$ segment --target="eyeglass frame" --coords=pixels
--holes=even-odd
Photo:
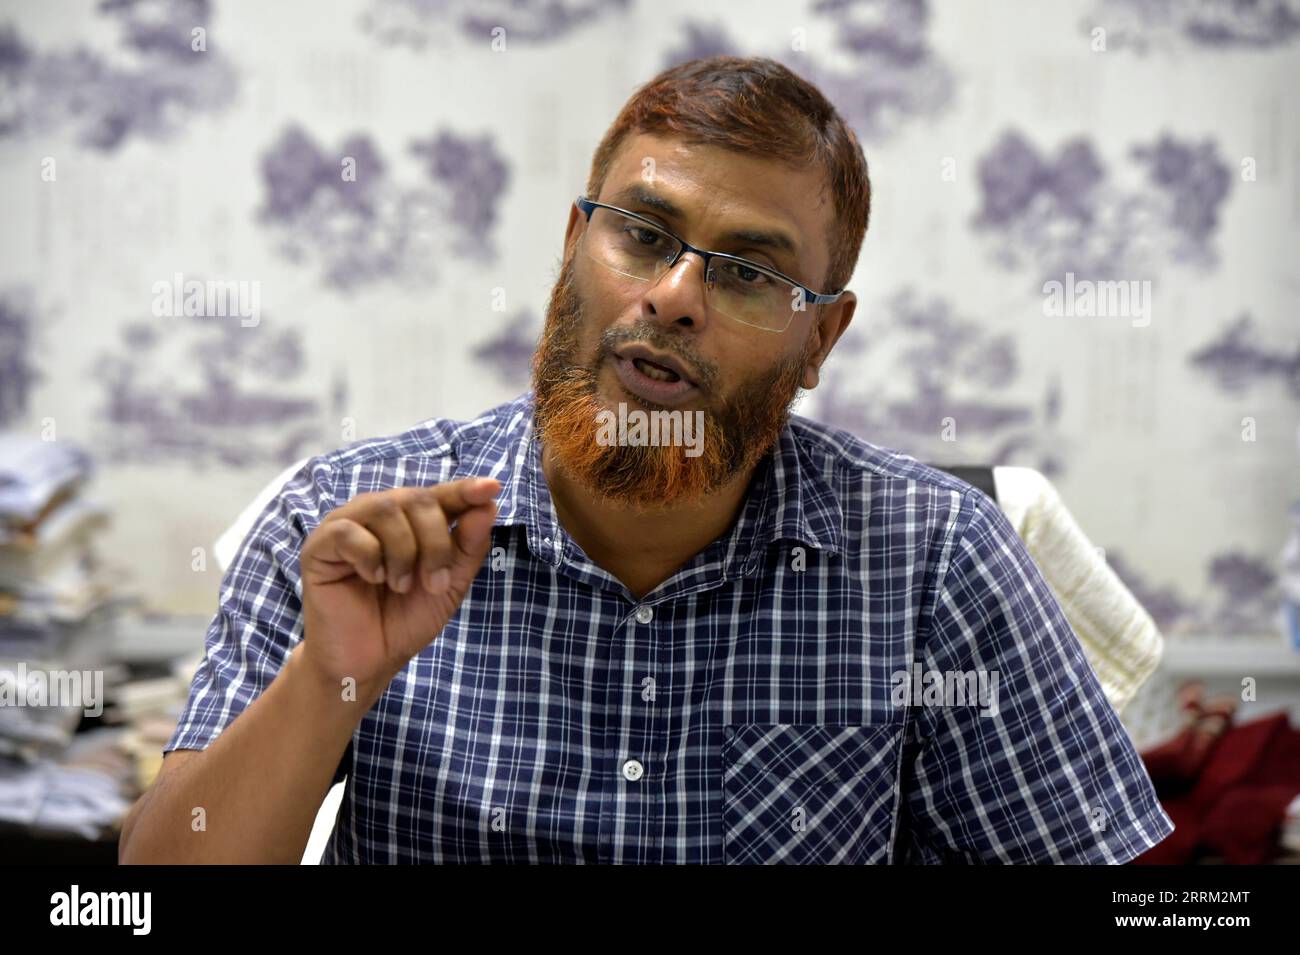
[[[832,293],[818,293],[778,270],[770,266],[727,253],[703,250],[690,244],[663,225],[645,216],[619,207],[580,196],[574,201],[578,208],[585,216],[588,224],[596,208],[605,208],[644,223],[677,242],[681,247],[666,265],[664,272],[671,271],[687,252],[693,253],[701,259],[704,265],[705,282],[707,287],[711,260],[716,257],[739,263],[744,266],[774,275],[803,292],[805,304],[832,304],[842,297],[845,290]],[[768,328],[726,316],[747,326],[780,334],[787,330],[793,318],[793,309],[790,320],[780,329]]]

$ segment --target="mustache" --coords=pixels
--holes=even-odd
[[[623,344],[643,343],[678,360],[689,372],[691,378],[700,391],[706,393],[712,392],[718,376],[717,366],[701,358],[680,336],[665,332],[662,326],[645,319],[639,319],[630,326],[611,326],[604,331],[598,344],[593,367],[599,368],[605,360],[616,357],[615,350]]]
[[[579,331],[583,323],[583,308],[574,282],[574,258],[568,257],[564,261],[551,293],[547,323],[533,356],[532,369],[535,385],[539,375],[544,374],[555,380],[581,379],[594,391],[596,378],[605,361],[616,357],[615,351],[619,346],[632,343],[643,343],[660,352],[671,355],[691,371],[692,378],[701,394],[715,393],[719,375],[718,366],[702,357],[683,335],[666,331],[660,323],[640,317],[630,325],[610,326],[603,331],[590,364],[580,364]]]

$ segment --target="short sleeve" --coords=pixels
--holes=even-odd
[[[900,862],[1122,864],[1169,836],[1174,828],[1127,733],[1105,695],[1056,599],[1006,517],[982,491],[966,491],[946,566],[939,566],[939,585],[918,656],[922,681],[936,690],[924,704],[912,707],[911,718],[918,737],[905,754],[904,824],[900,827]],[[933,674],[958,674],[942,684],[968,691],[942,694]]]
[[[321,456],[309,459],[292,475],[256,518],[222,578],[218,607],[205,636],[205,653],[191,683],[188,699],[164,753],[179,749],[206,749],[275,678],[302,635],[300,556],[304,540],[333,507],[333,474],[331,465]],[[351,742],[332,780],[335,784],[345,779],[352,755]]]

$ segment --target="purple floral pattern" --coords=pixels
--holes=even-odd
[[[21,417],[27,412],[33,387],[41,377],[33,363],[34,338],[36,326],[36,314],[30,290],[15,288],[0,292],[0,427],[17,426]]]
[[[1141,55],[1154,50],[1175,50],[1183,48],[1230,49],[1267,49],[1291,43],[1300,35],[1300,3],[1295,0],[1098,0],[1096,7],[1081,25],[1088,31],[1098,28],[1107,30],[1107,49],[1129,49]]]
[[[1295,272],[1271,250],[1295,244],[1294,121],[1278,78],[1300,35],[1300,0],[1091,0],[1080,9],[1034,13],[1083,56],[1019,61],[981,50],[967,5],[914,0],[810,0],[787,8],[699,7],[669,15],[633,0],[363,0],[291,40],[272,64],[263,58],[281,6],[202,0],[83,0],[84,17],[65,17],[63,4],[7,4],[0,13],[0,143],[16,172],[3,199],[15,239],[0,290],[0,426],[33,429],[47,416],[74,422],[88,399],[105,462],[218,469],[274,467],[339,443],[340,418],[352,418],[360,438],[395,409],[392,393],[375,395],[348,334],[318,345],[323,326],[284,326],[275,317],[391,308],[405,314],[452,285],[507,288],[515,308],[470,328],[439,301],[450,335],[422,336],[391,359],[391,382],[415,382],[432,356],[485,406],[527,386],[545,290],[528,278],[527,243],[504,229],[548,194],[594,143],[586,81],[631,93],[628,46],[645,80],[660,66],[723,53],[770,55],[820,86],[859,135],[877,177],[878,209],[862,262],[859,312],[803,412],[936,464],[1029,464],[1056,478],[1081,515],[1098,506],[1087,476],[1100,465],[1086,421],[1144,429],[1159,450],[1180,455],[1159,426],[1184,403],[1242,397],[1265,435],[1290,434],[1287,411],[1300,396],[1300,342],[1287,322]],[[1182,505],[1156,503],[1143,533],[1168,536],[1168,549],[1194,548],[1203,573],[1153,586],[1157,571],[1107,555],[1163,627],[1225,633],[1265,629],[1276,598],[1273,555],[1183,534]],[[1045,280],[1153,279],[1158,302],[1182,302],[1142,332],[1122,332],[1096,352],[1055,355],[1058,342],[1091,344],[1094,326],[1007,322],[1004,309],[1037,309]],[[178,272],[257,277],[280,295],[257,328],[220,318],[145,319],[120,296]],[[899,212],[897,168],[954,155],[958,179],[906,194],[907,212],[941,239],[933,249],[887,247]],[[500,26],[511,51],[546,52],[524,90],[508,89],[487,50]],[[1141,68],[1171,101],[1168,109],[1096,79],[1099,70]],[[1230,102],[1195,102],[1178,78],[1187,64],[1210,71]],[[913,265],[919,252],[939,267],[924,288],[888,276],[902,255]],[[1163,54],[1141,64],[1087,54],[1088,33],[1101,27],[1109,50]],[[1293,467],[1291,441],[1261,442],[1261,468]],[[1015,15],[1002,18],[1008,52],[1036,42]],[[993,261],[1006,294],[968,280]],[[1141,371],[1175,390],[1147,403]],[[1013,66],[1026,88],[990,99]],[[143,213],[131,216],[116,187],[136,190]],[[36,180],[44,156],[58,157],[58,179]],[[1185,478],[1209,495],[1219,473]],[[339,64],[337,84],[303,83]],[[445,356],[420,352],[433,339],[454,350]],[[557,253],[538,231],[534,258]],[[86,389],[63,387],[82,370]],[[177,518],[184,501],[160,505]],[[957,441],[942,440],[950,417]]]
[[[263,155],[261,166],[267,195],[258,215],[273,231],[280,251],[289,261],[317,266],[325,283],[344,292],[387,279],[408,285],[426,285],[436,280],[438,264],[450,258],[479,263],[491,263],[497,255],[492,237],[497,207],[509,183],[509,169],[488,136],[462,137],[445,130],[411,144],[412,164],[420,173],[410,182],[399,181],[369,136],[355,134],[330,151],[299,126],[287,128]]]
[[[1291,349],[1271,348],[1261,340],[1261,335],[1250,314],[1243,313],[1229,323],[1219,336],[1189,355],[1191,365],[1211,377],[1215,384],[1226,392],[1239,394],[1258,384],[1270,381],[1280,381],[1291,397],[1300,401],[1300,341]]]
[[[1022,372],[1013,335],[991,333],[983,324],[955,314],[950,304],[940,298],[925,299],[909,287],[898,292],[879,310],[874,309],[870,334],[849,326],[816,391],[817,418],[885,446],[899,448],[932,464],[1028,464],[1052,475],[1061,471],[1052,436],[1060,411],[1060,397],[1054,384],[1047,382],[1040,404],[998,395],[1010,392]]]
[[[1152,617],[1158,627],[1168,633],[1211,634],[1226,637],[1265,632],[1272,629],[1280,595],[1277,576],[1270,558],[1232,550],[1213,553],[1207,563],[1206,580],[1193,599],[1174,586],[1154,587],[1119,551],[1107,549],[1107,562]]]
[[[172,138],[186,120],[230,108],[238,88],[238,76],[229,58],[217,49],[194,50],[193,29],[208,29],[214,20],[211,0],[102,0],[97,11],[114,21],[121,36],[113,58],[85,46],[41,51],[25,40],[14,24],[0,24],[0,139],[34,135],[69,126],[81,144],[105,152],[117,150],[133,136],[156,140]]]
[[[541,330],[541,323],[530,309],[521,309],[513,314],[496,334],[472,350],[471,355],[474,361],[491,370],[501,383],[521,391],[529,387],[531,362]]]
[[[535,44],[558,40],[612,12],[629,9],[632,0],[373,0],[360,19],[361,28],[383,44],[422,50],[430,44],[431,38],[450,27],[463,36],[488,42],[497,27],[505,29],[507,40],[515,39]]]
[[[89,370],[91,378],[102,392],[99,453],[108,461],[162,463],[185,461],[194,466],[254,467],[288,463],[334,437],[325,430],[324,402],[312,394],[312,380],[307,375],[301,332],[293,328],[273,330],[274,322],[264,317],[257,328],[243,328],[237,318],[178,317],[129,322],[121,330],[121,346],[98,357]],[[334,411],[345,406],[346,393],[336,382],[332,397]]]
[[[1221,208],[1231,189],[1232,177],[1211,140],[1193,145],[1164,133],[1153,144],[1134,146],[1128,154],[1138,181],[1132,186],[1110,172],[1088,138],[1077,138],[1062,144],[1054,157],[1039,151],[1026,137],[1014,130],[1005,132],[977,162],[982,204],[972,225],[987,238],[993,259],[1007,269],[1031,269],[1037,286],[1072,271],[1080,279],[1147,278],[1172,263],[1208,270],[1218,264],[1216,238]]]
[[[892,137],[908,122],[938,115],[949,107],[955,91],[955,75],[928,43],[929,6],[926,0],[816,0],[809,10],[814,18],[822,18],[836,37],[837,55],[812,54],[799,50],[743,49],[721,23],[689,21],[684,25],[685,39],[668,53],[666,66],[712,55],[769,55],[818,86],[864,142],[879,142]]]

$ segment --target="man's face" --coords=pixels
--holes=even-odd
[[[849,292],[833,306],[807,306],[780,334],[743,324],[707,307],[703,262],[689,253],[656,280],[638,281],[619,274],[584,252],[587,219],[574,207],[570,215],[562,267],[549,304],[544,332],[533,364],[536,425],[556,465],[594,493],[637,511],[695,504],[733,478],[748,472],[779,437],[800,387],[816,387],[818,367],[851,317],[854,302]],[[827,240],[833,205],[823,197],[821,173],[668,138],[639,134],[623,143],[597,199],[645,215],[697,247],[733,254],[767,265],[821,292],[830,256]],[[609,411],[617,418],[621,402],[627,411],[703,413],[704,433],[698,457],[680,446],[620,445],[599,442],[600,412]],[[637,344],[676,361],[691,384],[660,400],[649,395],[634,362],[622,355]],[[730,233],[783,234],[794,247],[791,251]],[[667,199],[682,215],[671,215],[630,195],[633,190]]]

